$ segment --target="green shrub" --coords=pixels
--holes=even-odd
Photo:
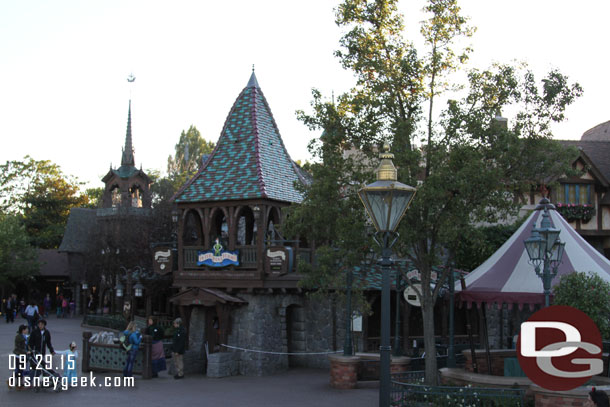
[[[610,339],[610,283],[606,282],[598,275],[594,273],[574,272],[561,277],[559,284],[554,289],[554,305],[567,305],[579,309],[589,316],[596,324],[600,330],[603,339]]]

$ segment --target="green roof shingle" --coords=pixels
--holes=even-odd
[[[293,187],[296,181],[305,182],[286,150],[268,104],[259,86],[253,72],[249,83],[239,95],[228,116],[215,149],[197,174],[178,191],[174,198],[175,202],[196,202],[255,199],[265,198],[288,202],[302,202],[302,194]]]

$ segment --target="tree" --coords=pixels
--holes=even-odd
[[[202,164],[202,160],[203,156],[209,154],[213,151],[215,144],[205,140],[195,126],[191,125],[187,131],[182,131],[179,141],[175,146],[175,152],[174,156],[169,155],[167,168],[168,178],[172,180],[177,189],[185,183],[189,178],[193,176]]]
[[[88,200],[89,201],[87,206],[90,208],[95,209],[101,206],[102,198],[104,191],[104,187],[96,187],[94,188],[87,188],[85,191],[85,195],[87,196]]]
[[[422,291],[421,297],[426,355],[426,382],[436,382],[434,304],[449,273],[442,273],[437,281],[431,281],[433,267],[452,267],[463,233],[479,222],[493,223],[516,213],[526,195],[534,188],[568,171],[576,151],[565,149],[551,139],[550,123],[563,120],[565,108],[583,93],[578,84],[572,84],[558,71],[552,71],[540,82],[524,67],[496,64],[485,70],[469,70],[467,83],[450,86],[447,75],[461,67],[469,52],[468,47],[457,52],[455,44],[460,37],[467,37],[472,33],[455,0],[429,0],[425,9],[430,17],[421,25],[426,49],[421,53],[403,39],[404,29],[401,15],[397,11],[397,0],[343,0],[336,12],[336,23],[347,31],[340,41],[341,49],[336,52],[344,68],[353,71],[356,83],[352,90],[338,98],[338,105],[331,109],[317,90],[313,92],[313,113],[299,116],[310,127],[321,129],[331,123],[340,140],[320,138],[322,144],[331,142],[335,148],[357,147],[362,161],[372,163],[354,178],[353,188],[369,175],[377,160],[371,161],[378,146],[385,140],[392,145],[399,181],[412,185],[419,185],[417,194],[399,228],[400,236],[395,249],[399,257],[406,258],[420,271]],[[462,98],[450,99],[436,121],[433,112],[435,98],[462,87]],[[519,112],[509,127],[496,119],[500,111],[510,106]],[[335,210],[319,200],[315,217],[321,218]],[[357,217],[341,220],[348,226],[358,227]],[[417,146],[422,126],[425,130],[421,148]],[[325,177],[323,172],[314,175],[314,182],[325,183],[315,177]],[[427,118],[422,113],[426,105],[428,110]],[[346,211],[341,217],[355,216]],[[330,236],[340,240],[340,234]]]
[[[332,292],[342,301],[342,288],[346,286],[347,271],[361,264],[364,258],[370,253],[367,236],[361,233],[366,221],[361,208],[361,204],[353,184],[364,181],[362,163],[351,157],[343,158],[343,142],[346,136],[340,126],[335,126],[338,114],[333,103],[317,103],[315,107],[320,111],[318,117],[308,117],[301,112],[299,116],[313,129],[320,127],[326,129],[319,140],[312,140],[308,147],[311,154],[321,162],[308,163],[307,167],[314,180],[310,186],[295,185],[305,195],[302,204],[290,206],[287,210],[286,220],[282,225],[284,232],[289,236],[295,237],[300,236],[316,246],[316,264],[314,268],[310,263],[299,263],[299,270],[305,273],[299,284],[325,296]],[[354,288],[354,301],[363,312],[367,307],[362,301],[360,286],[356,281]]]
[[[80,192],[81,184],[74,178],[63,174],[59,166],[47,160],[37,161],[27,155],[23,161],[9,161],[0,167],[0,195],[2,210],[14,214],[19,214],[33,245],[42,248],[57,248],[61,242],[71,207],[86,206],[89,202],[88,196]]]
[[[561,276],[558,286],[554,287],[553,292],[554,296],[553,305],[567,305],[578,309],[588,315],[595,323],[602,334],[602,338],[606,339],[610,337],[610,283],[606,282],[598,275],[592,272],[587,273],[581,272],[575,272]]]
[[[10,289],[14,288],[20,281],[27,281],[32,276],[38,272],[39,268],[36,250],[30,245],[29,238],[19,218],[15,215],[0,213],[0,286]]]

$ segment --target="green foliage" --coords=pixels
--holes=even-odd
[[[57,248],[61,242],[69,214],[71,208],[89,205],[89,197],[79,191],[81,184],[75,178],[63,174],[59,166],[47,160],[37,161],[26,155],[23,161],[8,161],[0,167],[0,206],[6,213],[20,214],[24,225],[33,245],[44,249]]]
[[[203,156],[212,152],[215,145],[213,142],[205,140],[195,126],[191,125],[187,131],[182,131],[179,141],[175,146],[175,152],[174,156],[169,155],[167,167],[168,178],[172,181],[176,190],[180,187],[191,177],[195,174],[201,165]]]
[[[88,188],[85,190],[85,194],[87,197],[89,202],[87,206],[88,207],[94,209],[95,209],[101,206],[103,193],[104,193],[104,187],[98,187],[94,188]]]
[[[522,224],[523,218],[514,223],[509,225],[496,225],[480,227],[471,227],[462,231],[461,238],[455,243],[454,250],[454,263],[456,268],[466,271],[471,271],[478,267],[502,246]]]
[[[15,287],[18,282],[23,281],[28,281],[30,277],[37,273],[39,269],[36,250],[30,245],[29,238],[19,218],[15,215],[6,214],[0,213],[0,286]]]
[[[401,237],[394,249],[402,257],[408,257],[422,275],[425,344],[429,357],[426,363],[426,375],[433,383],[435,376],[433,309],[441,284],[430,285],[432,267],[452,264],[461,247],[465,231],[471,234],[473,224],[497,222],[515,214],[532,188],[545,184],[549,178],[569,172],[575,151],[566,149],[551,139],[551,123],[563,120],[565,108],[582,94],[582,88],[557,71],[552,71],[540,82],[526,68],[496,63],[486,70],[467,71],[468,82],[449,84],[446,75],[461,68],[471,50],[455,46],[473,33],[455,0],[429,0],[425,8],[429,18],[421,24],[425,46],[420,51],[404,39],[405,28],[395,0],[344,0],[336,10],[336,24],[346,32],[340,40],[341,49],[335,53],[344,68],[353,71],[356,83],[351,91],[338,97],[336,106],[325,102],[320,92],[313,90],[312,113],[299,112],[299,118],[312,129],[325,129],[313,154],[322,168],[312,168],[314,182],[307,192],[302,213],[307,215],[294,218],[310,225],[294,230],[303,236],[326,242],[339,254],[342,242],[351,242],[353,246],[343,245],[346,251],[370,245],[363,227],[363,210],[351,200],[359,186],[371,181],[372,169],[376,166],[375,151],[383,140],[391,143],[400,182],[420,187],[399,228]],[[454,89],[463,89],[463,98],[449,101],[437,120],[433,116],[434,99]],[[499,112],[509,107],[518,112],[510,125],[504,125],[495,119]],[[325,272],[338,274],[333,262],[329,262]],[[423,139],[425,145],[417,148],[417,141]],[[342,151],[353,149],[351,158]]]
[[[606,282],[598,275],[594,273],[575,272],[561,276],[559,284],[554,287],[553,292],[554,296],[553,305],[566,305],[579,309],[590,317],[598,327],[604,339],[610,338],[610,283]]]

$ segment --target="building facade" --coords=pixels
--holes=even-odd
[[[253,72],[247,85],[237,98],[227,118],[215,149],[194,177],[175,194],[174,201],[180,214],[178,225],[178,270],[174,272],[174,286],[181,291],[170,300],[179,307],[179,312],[186,321],[189,333],[189,347],[195,370],[207,369],[209,375],[243,374],[248,375],[268,374],[293,366],[326,366],[328,362],[324,352],[336,349],[342,325],[336,309],[331,303],[310,300],[297,285],[299,279],[298,260],[311,261],[313,247],[303,247],[299,239],[288,241],[282,238],[279,229],[285,215],[282,209],[302,201],[302,196],[295,184],[308,182],[307,177],[291,159],[285,147],[267,101]],[[302,352],[317,353],[309,356],[289,355]]]

